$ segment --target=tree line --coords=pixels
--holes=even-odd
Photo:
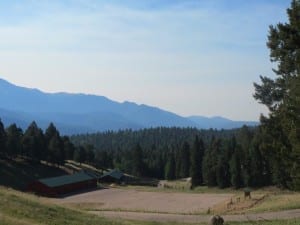
[[[192,128],[167,128],[163,127],[139,130],[137,131],[129,130],[70,136],[61,136],[52,122],[44,132],[33,121],[24,132],[13,123],[5,129],[0,121],[0,155],[6,157],[21,157],[36,163],[42,160],[58,165],[63,164],[66,159],[72,159],[79,162],[86,162],[101,168],[118,168],[125,172],[138,176],[172,180],[181,178],[192,177],[192,187],[201,185],[216,186],[221,188],[232,187],[236,188],[247,187],[259,187],[273,184],[282,186],[282,180],[290,177],[282,178],[280,173],[275,173],[273,162],[273,155],[269,154],[268,135],[263,127],[251,128],[245,126],[240,129],[226,130],[200,130]]]
[[[94,162],[94,154],[93,147],[89,145],[83,146],[75,146],[70,140],[68,136],[61,136],[59,132],[51,122],[45,132],[33,121],[25,131],[24,131],[15,124],[10,124],[6,129],[0,119],[0,157],[5,158],[12,158],[21,157],[34,163],[38,163],[42,160],[55,164],[60,165],[64,164],[65,160],[69,159],[78,161],[79,162]]]
[[[126,172],[139,176],[143,176],[169,180],[192,177],[192,187],[200,185],[217,186],[221,188],[232,187],[238,188],[251,186],[252,187],[259,187],[267,185],[276,184],[276,180],[271,171],[270,158],[264,154],[264,148],[263,135],[260,128],[250,128],[245,126],[240,129],[228,130],[200,130],[189,128],[154,128],[135,131],[131,130],[80,135],[76,135],[71,137],[72,142],[76,145],[84,145],[88,143],[94,145],[96,150],[95,154],[95,158],[105,166],[118,168]]]

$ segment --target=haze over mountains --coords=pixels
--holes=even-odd
[[[219,117],[214,117],[210,118],[199,116],[183,117],[167,111],[154,107],[127,102],[120,103],[109,99],[103,96],[80,94],[58,93],[52,94],[43,92],[37,89],[33,89],[16,86],[0,78],[0,118],[6,126],[14,122],[24,129],[34,120],[37,122],[40,127],[45,129],[52,121],[63,134],[76,134],[81,133],[125,129],[137,129],[162,126],[169,127],[175,126],[178,127],[195,127],[205,129],[213,128],[214,129],[228,129],[240,127],[245,124],[252,126],[257,125],[257,122],[249,121],[234,121]]]

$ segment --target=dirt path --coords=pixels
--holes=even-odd
[[[211,216],[207,215],[185,215],[171,214],[149,213],[127,212],[105,211],[91,211],[91,213],[102,216],[110,218],[118,219],[139,220],[146,221],[169,222],[178,222],[191,223],[204,222],[208,222]],[[222,216],[225,221],[248,221],[271,220],[287,219],[296,218],[300,218],[300,208],[295,210],[291,210],[276,212],[270,212],[254,214],[229,215]]]

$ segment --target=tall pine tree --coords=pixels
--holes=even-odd
[[[174,153],[170,153],[168,160],[165,166],[165,179],[170,180],[174,180],[176,178],[175,173],[175,169],[176,167],[175,162]]]
[[[191,153],[191,168],[192,188],[193,188],[202,184],[203,184],[202,167],[203,158],[204,154],[204,145],[202,139],[199,139],[198,136],[196,136],[194,142]]]
[[[40,160],[45,158],[45,144],[43,131],[38,127],[35,121],[33,121],[28,127],[25,132],[22,139],[22,145],[23,155],[28,157],[37,162]]]
[[[14,157],[17,155],[22,153],[22,147],[21,142],[22,136],[23,134],[22,129],[17,127],[16,124],[12,124],[6,129],[7,137],[6,146],[7,152],[10,156]]]
[[[144,168],[145,170],[143,159],[143,154],[142,149],[140,145],[141,144],[136,144],[135,148],[133,149],[132,156],[132,174],[136,175],[137,176],[142,176],[144,173]]]
[[[273,70],[276,75],[275,79],[261,76],[261,84],[254,84],[255,88],[255,92],[254,97],[261,103],[267,106],[269,110],[269,117],[262,116],[261,121],[262,126],[267,130],[272,138],[270,143],[272,154],[272,172],[274,177],[273,181],[280,186],[300,189],[299,180],[299,157],[300,153],[299,144],[299,87],[297,83],[299,84],[300,68],[300,0],[292,0],[291,7],[287,10],[288,18],[288,23],[279,23],[275,26],[270,26],[267,45],[270,50],[270,55],[271,61],[276,63],[277,68]]]
[[[241,147],[239,147],[237,146],[234,151],[234,152],[230,161],[230,167],[231,181],[231,185],[235,188],[237,189],[243,186],[242,172],[241,161],[240,152],[241,154]]]
[[[6,134],[3,123],[2,122],[0,118],[0,154],[3,153],[1,154],[6,154]]]
[[[61,164],[64,162],[65,156],[64,150],[64,146],[59,133],[53,123],[50,123],[48,127],[45,132],[45,136],[47,151],[47,160],[53,163],[60,164]]]
[[[180,178],[184,178],[189,177],[190,173],[190,145],[186,142],[184,142],[182,147],[180,161],[181,161],[180,166],[180,172],[179,176]]]

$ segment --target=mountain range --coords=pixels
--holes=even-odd
[[[52,121],[63,134],[73,134],[98,132],[110,130],[131,129],[138,129],[163,126],[166,127],[195,127],[201,129],[229,129],[241,127],[243,125],[255,126],[259,122],[251,121],[234,121],[221,117],[211,117],[211,118],[200,116],[183,117],[171,112],[154,107],[145,105],[140,105],[131,102],[127,102],[120,103],[101,96],[82,94],[58,93],[46,93],[39,90],[17,86],[5,80],[0,79],[0,117],[2,121],[6,126],[14,122],[24,130],[34,119],[40,127],[45,129]]]

